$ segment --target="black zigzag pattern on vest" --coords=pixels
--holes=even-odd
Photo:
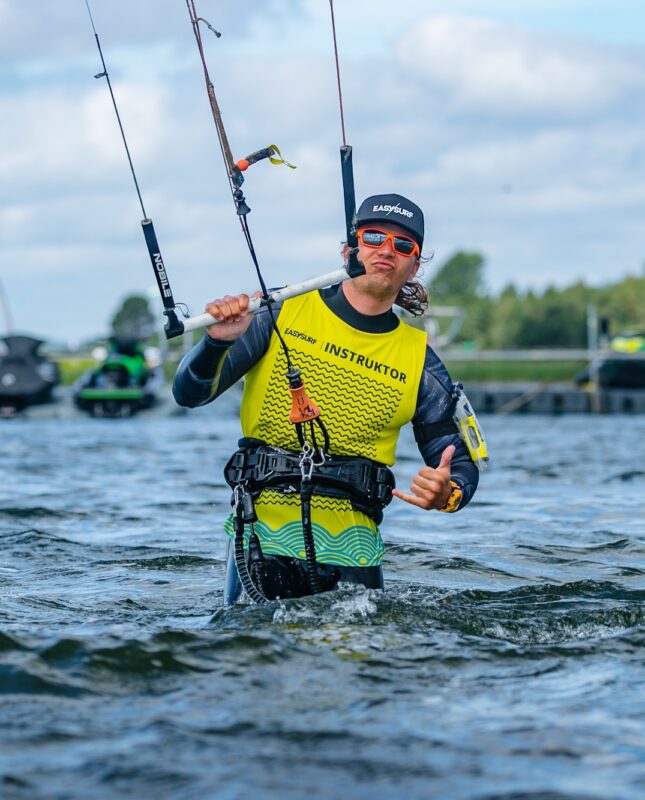
[[[331,441],[330,454],[360,455],[373,459],[377,458],[376,443],[385,427],[398,410],[403,397],[403,392],[379,381],[361,375],[346,368],[291,348],[293,364],[301,369],[307,392],[313,402],[321,408],[323,420],[328,429]],[[280,352],[273,369],[259,418],[259,437],[276,445],[295,450],[301,449],[293,425],[289,422],[290,396],[285,376],[287,368],[285,355]],[[341,387],[350,387],[350,396]]]
[[[348,499],[327,497],[319,495],[314,495],[311,502],[312,508],[319,510],[333,511],[345,513],[353,511],[351,503]],[[276,506],[296,507],[300,510],[301,502],[299,493],[293,494],[283,494],[276,491],[264,490],[261,495],[261,501]]]

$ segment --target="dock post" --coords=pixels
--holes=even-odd
[[[590,360],[589,365],[589,375],[591,386],[590,407],[591,413],[602,413],[599,380],[599,358],[598,335],[598,318],[596,306],[590,303],[587,308],[587,340],[589,356]]]

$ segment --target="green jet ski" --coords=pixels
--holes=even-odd
[[[96,417],[127,417],[141,410],[149,408],[155,404],[158,393],[163,383],[161,367],[153,367],[148,364],[140,340],[114,336],[109,341],[110,350],[103,363],[87,372],[76,384],[72,393],[77,407]]]

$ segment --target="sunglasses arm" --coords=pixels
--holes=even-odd
[[[252,299],[249,304],[248,313],[252,313],[258,310],[262,306],[283,301],[295,297],[345,281],[350,277],[347,271],[343,268],[333,272],[327,273],[321,276],[287,286],[278,290],[269,293],[268,300],[263,297]],[[183,321],[183,332],[195,330],[220,322],[207,313],[188,318]]]

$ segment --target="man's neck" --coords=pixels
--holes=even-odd
[[[355,310],[365,315],[372,316],[382,314],[391,310],[393,305],[393,299],[389,297],[384,299],[379,298],[361,291],[356,285],[354,280],[349,280],[342,283],[341,288],[347,300]]]

